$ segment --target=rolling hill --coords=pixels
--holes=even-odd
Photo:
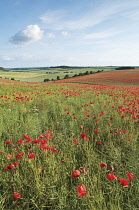
[[[75,77],[74,78],[64,79],[55,82],[62,82],[79,83],[93,84],[106,85],[114,85],[118,86],[123,85],[139,85],[139,69],[131,69],[129,70],[119,70],[108,72],[102,72],[88,75]]]

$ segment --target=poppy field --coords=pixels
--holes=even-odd
[[[139,124],[139,87],[121,87],[97,85],[58,83],[24,83],[12,81],[6,83],[1,78],[0,83],[0,160],[1,164],[0,169],[0,209],[7,210],[13,209],[52,210],[120,210],[135,210],[139,209]]]
[[[68,79],[66,79],[58,81],[59,82],[65,82],[78,83],[93,84],[102,85],[106,85],[125,86],[138,86],[139,84],[139,69],[128,69],[130,70],[125,69],[127,70],[122,70],[108,71],[94,74],[83,76],[76,77]]]

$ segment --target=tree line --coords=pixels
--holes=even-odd
[[[83,73],[80,72],[79,74],[75,74],[71,77],[67,74],[64,76],[65,77],[61,79],[67,79],[71,78],[81,76],[92,74],[97,73],[104,71],[105,70],[98,70],[97,72],[89,71],[87,71]],[[49,79],[44,79],[44,82],[48,82],[51,80]],[[59,77],[58,75],[56,80],[60,80],[60,75]],[[51,81],[55,81],[53,78]]]
[[[129,66],[122,66],[114,69],[117,70],[124,70],[131,69],[135,69],[135,67]]]

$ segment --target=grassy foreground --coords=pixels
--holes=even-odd
[[[135,210],[139,209],[139,141],[138,135],[139,123],[139,88],[128,88],[104,86],[99,86],[68,84],[41,84],[11,83],[7,84],[1,83],[0,86],[0,159],[1,163],[0,172],[0,209],[5,210],[13,209],[52,210],[120,210]]]

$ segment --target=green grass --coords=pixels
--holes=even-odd
[[[114,210],[135,210],[139,209],[138,201],[139,197],[139,143],[138,132],[139,126],[138,121],[138,101],[139,89],[135,88],[96,86],[69,84],[22,84],[18,83],[12,84],[1,83],[0,88],[0,158],[1,162],[0,175],[0,209],[7,210],[18,208],[16,209],[49,210]],[[120,184],[120,178],[128,179],[126,175],[127,170],[135,175],[133,179],[126,188]],[[77,186],[83,183],[87,188],[86,195],[82,197],[77,196]],[[118,176],[118,180],[107,180],[107,174],[112,173]],[[15,164],[15,160],[20,164],[13,169],[6,170],[6,166],[10,164]],[[71,175],[74,170],[80,170],[80,176],[74,179]],[[20,193],[21,197],[16,201],[13,197],[13,193]],[[29,160],[28,155],[32,153],[35,154],[35,158]],[[40,146],[44,145],[43,139],[47,141],[45,145],[46,150],[42,150]],[[82,132],[86,134],[88,139],[83,139],[81,136]],[[107,167],[101,169],[100,163],[106,163]],[[13,144],[6,144],[6,140],[10,140]],[[87,172],[82,172],[82,167],[85,167]],[[8,154],[12,155],[11,159],[6,158]],[[110,171],[111,164],[114,168],[114,171]],[[77,139],[78,143],[74,143],[72,139]],[[18,160],[16,155],[21,156]],[[24,133],[28,136],[25,139]],[[43,137],[42,135],[48,135]]]

